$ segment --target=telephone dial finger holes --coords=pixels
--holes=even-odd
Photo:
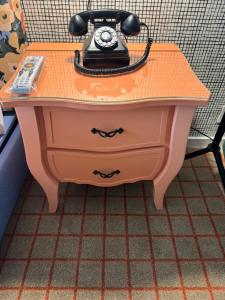
[[[96,44],[102,48],[110,48],[117,44],[117,37],[116,33],[114,29],[108,26],[104,26],[100,28],[98,28],[95,32],[94,37]]]

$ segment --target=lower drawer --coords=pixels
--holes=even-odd
[[[165,160],[165,148],[162,147],[158,148],[153,148],[119,152],[109,153],[98,153],[79,151],[48,150],[48,160],[50,168],[54,176],[61,182],[68,182],[83,183],[102,186],[111,186],[121,184],[127,182],[133,182],[141,180],[152,180],[158,173],[161,169]]]

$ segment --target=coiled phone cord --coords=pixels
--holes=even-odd
[[[100,69],[93,69],[85,67],[80,64],[80,52],[79,50],[75,50],[74,66],[77,71],[84,74],[92,76],[98,75],[101,76],[105,76],[109,75],[109,76],[113,75],[117,75],[131,72],[141,67],[146,61],[150,52],[151,47],[153,42],[153,39],[149,37],[149,31],[148,27],[145,23],[141,23],[141,26],[145,26],[147,28],[148,32],[147,44],[143,56],[133,64],[129,66],[120,67],[116,68]]]

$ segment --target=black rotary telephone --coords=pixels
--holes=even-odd
[[[126,44],[116,32],[116,24],[120,23],[120,31],[126,36],[134,36],[139,34],[142,26],[146,26],[148,30],[147,24],[141,23],[137,15],[126,11],[114,9],[105,9],[101,10],[89,10],[76,14],[71,18],[69,26],[69,32],[74,36],[80,36],[85,35],[88,31],[88,20],[94,25],[94,31],[90,37],[85,40],[83,49],[84,53],[83,60],[83,65],[80,64],[80,51],[76,50],[75,55],[74,64],[75,68],[78,72],[90,75],[113,75],[133,71],[143,65],[147,60],[153,40],[149,36],[149,29],[148,32],[148,37],[146,47],[143,56],[138,60],[134,64],[130,65],[130,56]]]

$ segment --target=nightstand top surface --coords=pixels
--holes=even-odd
[[[76,102],[84,104],[104,105],[125,104],[144,102],[172,102],[190,105],[206,105],[210,97],[210,92],[197,77],[192,70],[185,57],[180,50],[175,44],[153,44],[148,60],[144,66],[137,70],[131,73],[123,75],[108,77],[91,77],[79,74],[75,71],[73,62],[75,49],[81,49],[82,45],[77,43],[33,43],[25,50],[22,60],[25,56],[36,55],[41,55],[45,56],[45,61],[35,89],[29,96],[16,96],[8,91],[16,74],[13,77],[3,88],[0,92],[1,99],[4,106],[16,106],[21,105],[26,101],[31,105],[38,101],[56,101]],[[130,56],[134,60],[142,56],[145,44],[129,44],[129,50]]]

